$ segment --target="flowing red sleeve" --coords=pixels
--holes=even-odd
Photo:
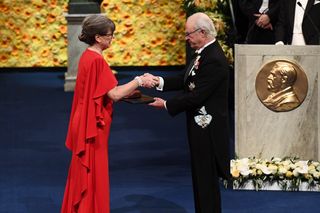
[[[91,63],[90,70],[86,70],[86,78],[84,84],[83,94],[80,99],[79,95],[76,90],[73,101],[68,132],[66,142],[66,146],[75,153],[79,155],[85,151],[85,143],[89,140],[93,139],[97,135],[98,125],[104,125],[103,120],[103,105],[104,99],[107,93],[118,84],[118,83],[110,68],[103,58],[98,57]],[[76,138],[71,132],[72,126],[72,122],[77,107],[79,106],[79,102],[81,102],[82,106],[79,123],[79,127]]]

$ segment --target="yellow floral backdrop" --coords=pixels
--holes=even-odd
[[[121,0],[104,0],[101,5],[103,11],[105,11],[108,17],[112,19],[116,24],[115,38],[110,48],[104,52],[110,64],[116,66],[151,66],[174,65],[181,65],[185,64],[185,52],[184,29],[184,23],[186,18],[185,13],[182,7],[182,0]]]
[[[116,66],[141,66],[148,65],[152,66],[171,65],[183,65],[185,61],[184,25],[185,15],[183,8],[181,6],[182,0],[108,0],[101,3],[101,8],[109,17],[115,21],[117,28],[114,41],[111,48],[105,51],[105,56],[111,65]],[[1,28],[0,37],[1,46],[0,53],[0,67],[29,67],[40,66],[44,67],[63,66],[67,66],[67,23],[63,13],[67,12],[68,0],[0,0],[0,24]]]
[[[186,17],[186,13],[189,7],[204,10],[209,7],[211,9],[206,13],[213,19],[218,32],[218,38],[223,47],[228,58],[232,61],[232,55],[231,50],[224,42],[224,34],[226,27],[223,16],[215,11],[219,2],[225,2],[221,0],[108,0],[104,0],[101,5],[101,9],[116,23],[116,27],[115,38],[111,47],[104,52],[105,57],[112,66],[159,66],[184,65],[186,59],[184,33],[184,25]],[[67,11],[68,0],[0,0],[0,25],[1,29],[0,34],[0,67],[63,67],[67,66],[67,23],[64,15]]]
[[[0,67],[23,67],[42,66],[46,67],[59,66],[67,66],[67,41],[66,36],[67,28],[67,24],[63,14],[67,9],[67,0],[0,0],[0,27],[1,25],[0,38],[1,45],[0,52]]]

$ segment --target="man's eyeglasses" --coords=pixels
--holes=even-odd
[[[187,32],[185,33],[185,37],[187,37],[196,32],[202,29],[200,28],[197,29],[191,32]]]

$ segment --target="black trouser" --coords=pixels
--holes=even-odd
[[[189,142],[191,157],[192,175],[194,196],[195,206],[195,213],[221,213],[221,200],[218,175],[215,157],[214,156],[214,148],[208,132],[202,129],[189,131]]]

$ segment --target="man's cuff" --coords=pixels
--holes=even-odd
[[[167,111],[166,101],[164,101],[164,106]]]
[[[163,91],[164,83],[164,82],[163,78],[159,76],[159,84],[156,88],[156,90],[161,91]]]

